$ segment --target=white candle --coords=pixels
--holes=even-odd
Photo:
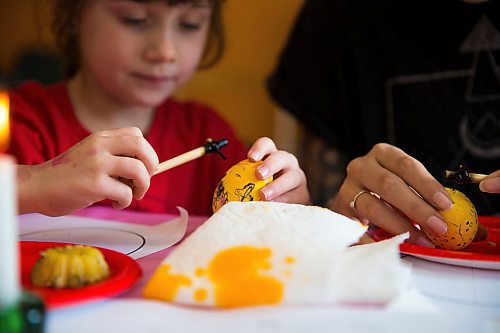
[[[0,308],[15,305],[20,298],[18,251],[17,239],[18,237],[17,214],[17,205],[15,183],[16,176],[15,173],[15,163],[13,157],[6,155],[0,155]]]
[[[18,247],[17,243],[18,237],[17,212],[16,173],[15,161],[13,157],[0,152],[0,308],[12,306],[18,302],[20,297],[19,261]],[[0,92],[0,150],[5,150],[8,144],[9,136],[9,102],[7,94]]]

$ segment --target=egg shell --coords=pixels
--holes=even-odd
[[[260,201],[261,197],[259,191],[274,179],[270,177],[264,180],[257,178],[256,173],[256,169],[263,161],[253,162],[247,159],[241,161],[230,168],[219,182],[216,189],[213,197],[212,206],[213,212],[215,212],[228,202],[233,201],[247,202],[250,201]]]
[[[446,188],[452,200],[453,206],[450,210],[442,211],[441,214],[448,227],[447,232],[442,235],[436,235],[424,230],[428,238],[438,247],[449,250],[460,250],[464,248],[472,242],[478,230],[478,216],[475,207],[468,197],[456,189]]]

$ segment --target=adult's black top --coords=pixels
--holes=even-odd
[[[367,153],[376,142],[389,142],[401,148],[422,162],[437,179],[442,180],[444,169],[454,169],[461,163],[474,172],[487,173],[500,169],[500,0],[492,0],[477,5],[455,0],[306,0],[277,66],[268,81],[269,91],[277,103],[294,115],[309,129],[346,154],[350,159]],[[461,188],[474,202],[480,214],[500,213],[500,195],[482,194],[476,185],[467,185]]]

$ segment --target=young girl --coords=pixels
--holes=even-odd
[[[222,53],[221,0],[80,0],[76,1],[54,0],[54,30],[68,61],[68,80],[47,88],[31,81],[11,92],[12,136],[10,152],[17,157],[19,164],[19,208],[21,213],[38,212],[48,215],[63,215],[98,202],[120,208],[130,207],[135,210],[162,213],[175,211],[175,206],[182,206],[195,216],[211,214],[211,199],[217,183],[229,167],[245,157],[244,148],[227,124],[210,109],[200,104],[179,102],[171,98],[176,89],[187,81],[199,66],[215,62]],[[274,175],[276,180],[261,190],[265,200],[307,203],[309,198],[305,177],[293,155],[277,150],[270,138],[258,139],[246,156],[254,161],[265,160],[256,173],[261,179]],[[152,177],[159,163],[204,144],[207,138],[227,138],[230,144],[222,151],[228,158],[224,161],[214,153]]]

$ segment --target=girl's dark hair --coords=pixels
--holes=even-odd
[[[57,43],[65,60],[65,71],[66,77],[72,77],[77,71],[80,64],[80,55],[78,35],[75,28],[75,24],[79,19],[82,10],[87,0],[53,0],[53,14],[52,29]],[[209,0],[213,6],[211,25],[209,30],[207,42],[199,68],[208,68],[216,64],[222,57],[225,48],[224,33],[222,18],[222,0]],[[169,5],[176,5],[186,3],[198,2],[200,0],[133,0],[139,2],[163,1]]]

